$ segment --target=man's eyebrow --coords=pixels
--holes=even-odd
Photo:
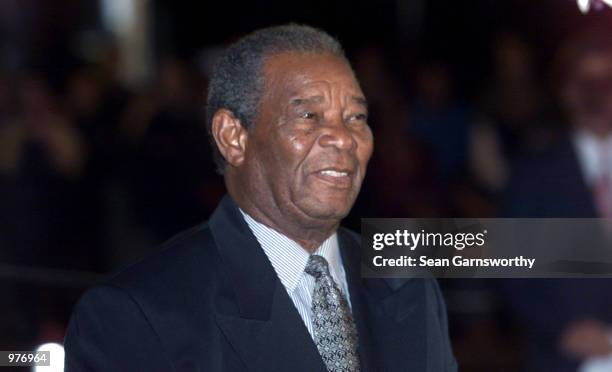
[[[298,106],[308,104],[319,103],[323,101],[324,97],[320,95],[316,95],[318,96],[303,97],[305,98],[300,97],[294,98],[290,100],[290,104],[293,106]]]
[[[352,101],[362,106],[367,109],[368,106],[367,101],[364,97],[360,96],[351,96],[351,101]]]
[[[323,101],[324,97],[321,95],[316,95],[318,96],[304,97],[305,98],[300,97],[294,98],[289,101],[292,106],[297,106],[309,104],[319,103]],[[367,109],[368,104],[366,99],[362,96],[350,96],[350,100],[355,103]]]

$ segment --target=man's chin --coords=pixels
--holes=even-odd
[[[329,221],[340,221],[349,213],[353,203],[345,198],[340,200],[336,198],[317,198],[319,199],[310,201],[306,200],[302,201],[301,209],[311,218]]]

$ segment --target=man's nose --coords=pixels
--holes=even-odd
[[[356,146],[356,142],[350,129],[340,117],[326,123],[323,134],[319,138],[319,144],[324,147],[328,147],[332,146],[342,150],[354,150]]]

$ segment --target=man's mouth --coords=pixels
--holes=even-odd
[[[323,170],[318,173],[321,173],[323,175],[328,175],[334,177],[345,177],[349,175],[349,173],[345,171],[338,171],[330,169],[328,170]]]
[[[349,169],[326,168],[313,173],[317,178],[327,183],[336,188],[345,189],[352,187],[352,173]]]

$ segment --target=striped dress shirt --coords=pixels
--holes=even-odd
[[[245,220],[271,263],[277,275],[295,306],[312,338],[314,339],[312,316],[312,294],[314,289],[315,279],[304,271],[309,258],[310,254],[296,242],[273,229],[257,221],[241,210]],[[346,298],[350,307],[350,296],[347,285],[345,271],[339,249],[337,234],[335,233],[322,243],[313,254],[321,255],[327,260],[332,277]]]

